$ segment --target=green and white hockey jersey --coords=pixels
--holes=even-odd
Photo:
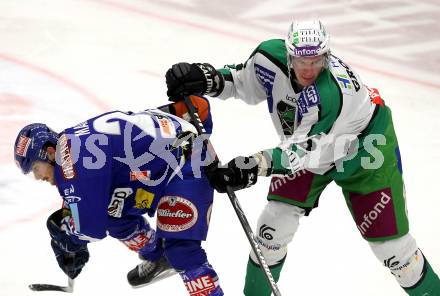
[[[372,134],[383,134],[388,121],[388,107],[381,108],[371,101],[370,91],[362,82],[360,78],[352,69],[336,56],[329,55],[328,64],[320,74],[314,84],[302,89],[291,79],[290,70],[287,64],[287,53],[283,39],[267,40],[260,44],[245,63],[235,66],[228,66],[218,70],[225,78],[225,85],[218,97],[223,100],[233,96],[250,104],[257,104],[265,101],[276,129],[281,139],[280,146],[266,151],[272,156],[274,174],[293,174],[297,171],[304,169],[317,174],[330,174],[342,177],[352,174],[359,165],[359,152],[365,152],[364,143],[365,137]]]

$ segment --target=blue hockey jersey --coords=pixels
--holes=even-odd
[[[59,192],[70,209],[72,214],[69,232],[77,239],[84,241],[92,241],[104,238],[107,234],[110,221],[124,216],[144,214],[154,215],[161,196],[168,183],[175,178],[179,178],[185,162],[184,151],[185,140],[179,141],[181,134],[197,133],[196,129],[187,121],[158,109],[151,109],[139,113],[115,111],[102,114],[63,131],[58,141],[56,152],[55,177]],[[212,124],[209,116],[209,130]]]

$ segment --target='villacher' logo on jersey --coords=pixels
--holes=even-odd
[[[177,232],[186,230],[192,227],[197,221],[198,217],[198,213],[197,209],[192,202],[184,198],[177,196],[163,196],[159,202],[157,213],[157,227],[164,231],[173,232]]]

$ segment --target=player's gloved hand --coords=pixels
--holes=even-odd
[[[87,246],[87,243],[83,244],[77,244],[72,239],[63,228],[64,228],[62,224],[70,219],[70,212],[66,209],[60,209],[49,216],[46,223],[51,237],[51,245],[57,260],[59,266],[67,276],[73,279],[78,276],[89,259],[89,254]]]
[[[235,191],[249,187],[256,183],[259,169],[257,161],[254,157],[244,157],[240,156],[230,161],[227,165],[221,166],[216,162],[208,166],[205,171],[210,183],[218,192],[222,193],[226,192],[226,187],[229,186]]]
[[[177,102],[178,101],[183,100],[183,95],[189,95],[196,94],[201,95],[205,94],[212,95],[217,95],[222,91],[224,83],[222,75],[218,73],[214,67],[207,63],[196,63],[190,64],[185,62],[181,62],[173,65],[166,73],[167,94],[171,101]]]

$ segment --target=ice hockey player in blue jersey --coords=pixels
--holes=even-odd
[[[200,242],[206,239],[213,200],[213,190],[203,172],[205,153],[202,143],[196,136],[197,132],[193,125],[184,119],[188,116],[184,103],[180,102],[155,109],[149,109],[138,113],[117,111],[105,113],[81,123],[58,134],[44,124],[36,123],[25,126],[18,134],[14,147],[15,161],[24,174],[33,172],[35,179],[46,181],[57,187],[65,206],[51,215],[46,223],[52,238],[51,243],[60,267],[71,278],[76,278],[89,259],[87,244],[102,239],[108,235],[114,237],[139,254],[143,262],[128,273],[127,278],[132,287],[144,285],[178,272],[191,296],[209,295],[214,296],[223,295],[216,272],[209,263]],[[213,130],[208,101],[200,97],[190,96],[208,132]],[[144,214],[152,217],[157,213],[156,230],[151,228]]]

